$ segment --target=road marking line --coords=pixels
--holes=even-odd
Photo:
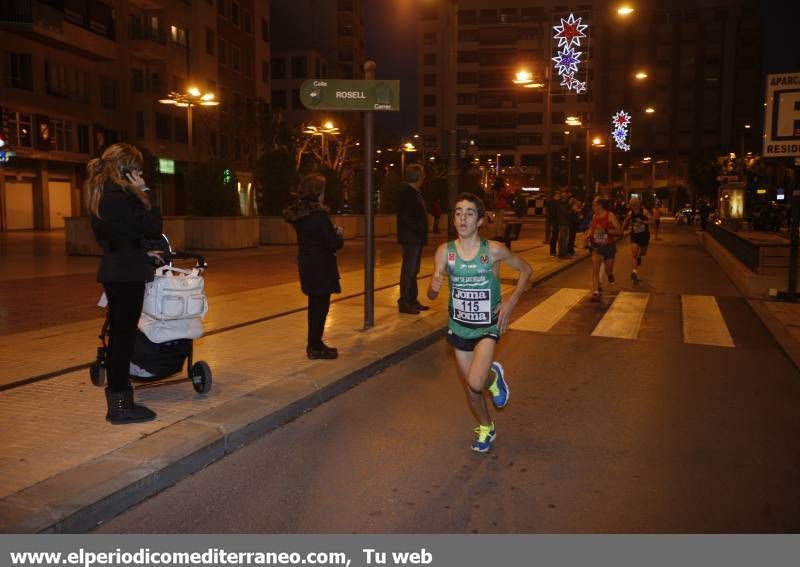
[[[681,295],[683,339],[685,343],[689,343],[734,348],[735,344],[730,334],[715,297],[700,295]]]
[[[649,293],[627,292],[621,291],[591,334],[592,336],[596,336],[629,339],[637,339],[639,331],[649,298]]]
[[[590,290],[582,289],[562,288],[515,321],[509,328],[517,330],[543,332],[547,332],[571,309],[584,297],[588,294]]]

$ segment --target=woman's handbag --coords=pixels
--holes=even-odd
[[[165,320],[204,317],[208,310],[208,303],[204,288],[204,279],[197,268],[189,270],[167,266],[156,268],[154,280],[146,285],[143,307],[143,312],[154,319]]]

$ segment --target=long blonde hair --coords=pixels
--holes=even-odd
[[[144,205],[148,211],[151,207],[150,200],[144,192],[132,186],[123,173],[126,170],[131,171],[135,169],[141,170],[143,166],[143,156],[139,149],[132,145],[124,143],[118,143],[110,146],[104,151],[101,157],[90,160],[87,165],[88,176],[84,188],[88,207],[93,216],[100,217],[100,204],[103,194],[103,187],[106,181],[109,180],[122,187],[124,191],[134,194]]]

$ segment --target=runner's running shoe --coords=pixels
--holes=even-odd
[[[639,279],[638,280],[638,275],[635,269],[631,273],[630,277],[633,283],[638,283]]]
[[[506,382],[504,379],[504,370],[502,365],[499,362],[495,361],[491,365],[490,370],[495,376],[494,380],[489,387],[490,392],[492,395],[492,401],[496,408],[502,408],[507,405],[510,391]]]
[[[474,452],[485,453],[489,451],[496,437],[496,430],[493,422],[490,426],[481,425],[474,430],[478,437],[473,442],[471,447]]]

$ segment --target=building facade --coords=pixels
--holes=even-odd
[[[2,127],[14,156],[0,166],[0,230],[63,228],[63,218],[85,213],[81,192],[86,162],[117,141],[133,143],[163,165],[160,171],[149,172],[149,183],[160,187],[165,214],[184,214],[188,190],[183,181],[186,164],[218,153],[234,161],[246,184],[248,161],[239,148],[246,145],[225,129],[243,109],[259,98],[269,103],[269,76],[257,81],[258,62],[269,62],[269,2],[265,0],[70,0],[30,0],[0,4],[0,104],[3,108]],[[179,108],[158,103],[171,92],[186,92],[190,86],[215,93],[222,103],[220,107]],[[223,57],[219,47],[237,56]],[[189,139],[190,115],[192,119],[192,144]]]
[[[459,0],[456,14],[452,14],[452,2],[427,3],[420,12],[418,90],[419,126],[427,152],[447,153],[446,125],[441,122],[452,111],[459,137],[476,141],[470,157],[524,170],[537,185],[545,186],[549,147],[553,187],[584,182],[587,131],[591,139],[599,138],[597,146],[590,144],[590,181],[606,186],[626,184],[629,190],[688,186],[693,161],[718,152],[737,151],[761,112],[760,21],[753,0],[656,0],[636,2],[634,13],[623,17],[615,11],[618,3],[600,0],[571,5],[558,0],[552,2]],[[572,13],[588,26],[588,37],[581,40],[581,64],[576,76],[587,82],[585,94],[565,89],[551,65],[559,47],[552,28]],[[631,113],[630,152],[619,151],[610,144],[611,118],[619,109]],[[540,88],[529,88],[513,83],[516,71],[529,70]],[[449,71],[447,58],[451,43],[456,42],[455,71]],[[581,127],[565,127],[566,116],[579,116]],[[447,22],[454,17],[457,23],[454,35]],[[455,79],[455,85],[446,85],[447,76]],[[755,147],[755,138],[745,145]],[[637,72],[648,76],[636,79]]]

